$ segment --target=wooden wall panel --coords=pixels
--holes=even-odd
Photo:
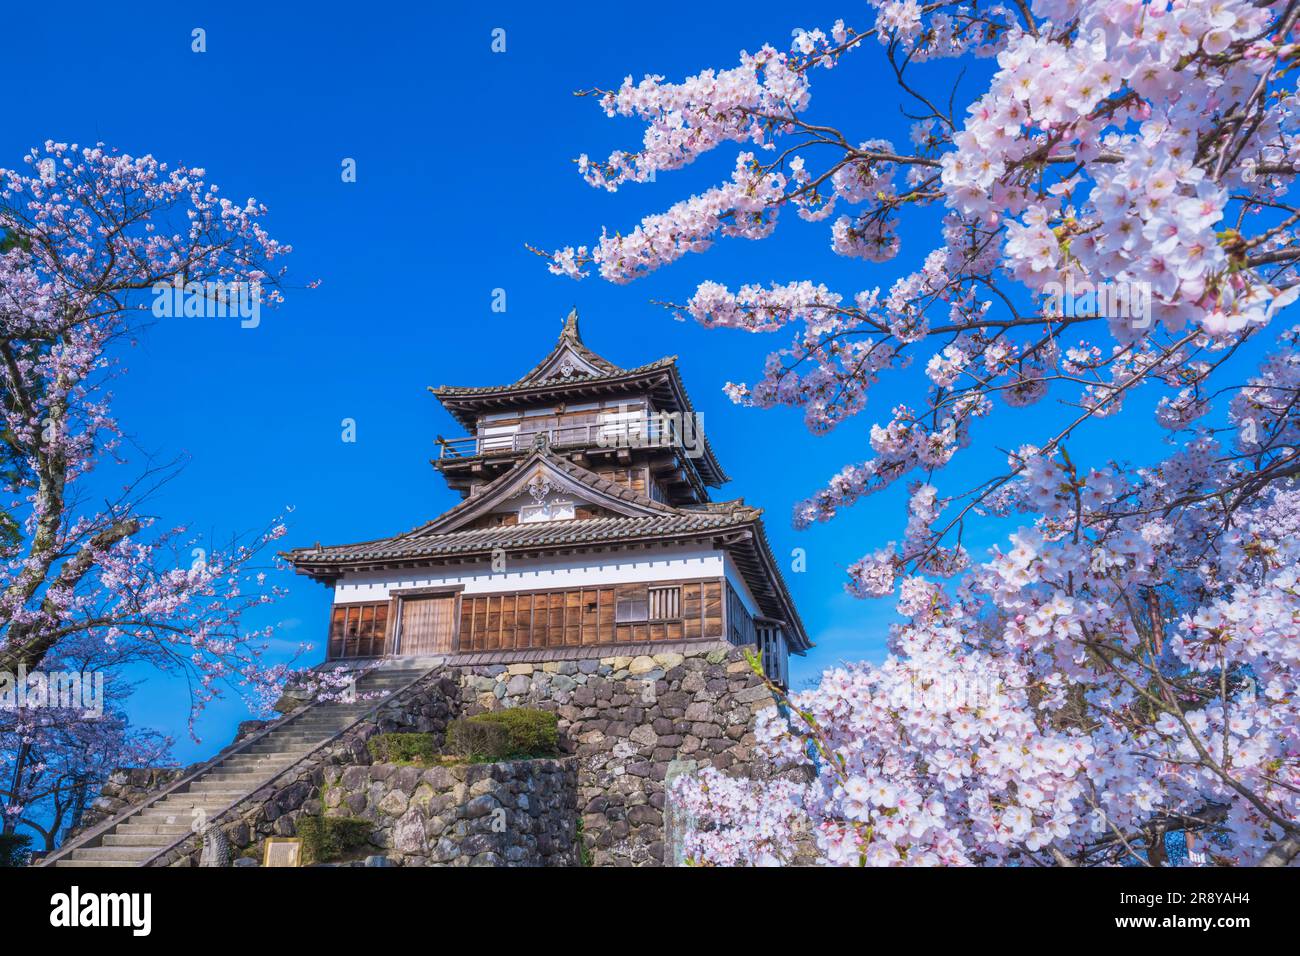
[[[675,641],[722,637],[724,586],[718,579],[674,584],[672,592],[648,600],[649,588],[663,589],[658,583],[594,587],[566,590],[523,592],[501,595],[463,596],[457,650],[467,652],[628,644],[651,641]],[[618,621],[621,598],[624,616],[633,619]]]

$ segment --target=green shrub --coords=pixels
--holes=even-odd
[[[296,831],[303,844],[302,863],[309,865],[337,860],[368,843],[372,827],[369,821],[357,818],[337,817],[303,816],[297,820]]]
[[[475,716],[469,720],[504,726],[510,738],[511,757],[543,757],[558,755],[558,718],[554,713],[537,709],[516,707],[493,711]]]
[[[455,754],[472,759],[516,759],[554,756],[558,754],[558,718],[551,712],[530,708],[509,708],[481,714],[453,723],[448,732],[448,749]],[[504,741],[499,738],[503,731],[505,736]]]
[[[431,763],[436,757],[436,747],[433,735],[428,733],[387,733],[374,736],[367,743],[368,750],[375,761],[381,763],[397,763],[412,762]]]
[[[494,761],[507,759],[511,750],[510,738],[507,729],[502,725],[458,718],[449,724],[446,736],[446,751],[456,757],[470,761]]]
[[[0,834],[0,867],[24,867],[28,864],[30,853],[31,836],[28,834],[13,833],[9,834]]]

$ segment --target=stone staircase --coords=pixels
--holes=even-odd
[[[370,672],[358,681],[356,703],[318,702],[299,710],[267,732],[252,737],[158,800],[143,804],[106,831],[84,835],[40,865],[60,867],[137,867],[193,832],[202,813],[212,817],[249,794],[372,711],[383,698],[365,696],[379,691],[385,696],[409,684],[436,666],[436,661],[397,659]]]

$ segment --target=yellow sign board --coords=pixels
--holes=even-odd
[[[301,838],[277,837],[268,837],[264,843],[263,867],[302,867],[302,842]]]

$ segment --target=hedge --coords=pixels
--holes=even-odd
[[[446,751],[453,756],[469,761],[494,761],[506,759],[512,749],[506,728],[498,724],[473,721],[469,719],[458,719],[449,723],[446,735]]]
[[[372,825],[369,821],[360,818],[338,817],[304,816],[297,819],[296,834],[302,839],[302,861],[304,865],[328,862],[339,859],[349,852],[366,845],[369,841]]]
[[[517,707],[489,712],[451,722],[447,735],[447,750],[465,759],[496,760],[547,757],[558,755],[558,717],[553,713],[537,709]]]
[[[367,747],[373,759],[378,763],[431,762],[437,757],[434,735],[428,733],[385,733],[371,737],[367,743]]]

